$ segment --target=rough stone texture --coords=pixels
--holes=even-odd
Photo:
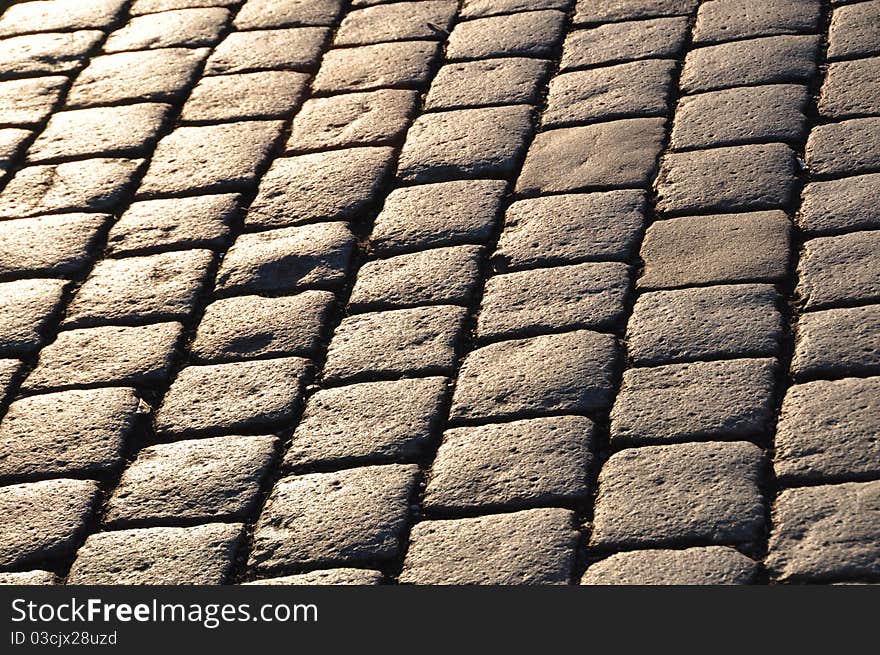
[[[67,580],[70,585],[217,585],[226,582],[244,538],[241,524],[211,523],[189,528],[168,527],[104,532],[91,535],[79,550]]]
[[[550,83],[546,109],[542,115],[541,122],[544,128],[562,127],[584,122],[630,117],[663,116],[669,111],[667,105],[675,62],[670,60],[643,60],[595,69],[566,73],[556,76]]]
[[[0,537],[0,571],[21,567],[29,562],[63,558],[71,554],[81,542],[85,535],[87,525],[91,520],[98,492],[97,486],[93,481],[65,479],[56,479],[44,481],[0,487],[0,510],[4,518],[4,529]]]
[[[47,326],[58,310],[67,284],[64,280],[40,279],[27,279],[12,282],[0,283],[0,356],[21,355],[35,350],[42,344]]]
[[[806,148],[806,162],[813,173],[819,175],[847,175],[865,172],[875,172],[880,170],[880,118],[861,118],[817,126],[810,134]]]
[[[265,30],[250,32],[239,31],[230,33],[214,50],[207,62],[205,68],[205,75],[215,75],[270,70],[285,70],[308,71],[312,69],[317,61],[322,47],[328,35],[328,30],[320,27],[300,27],[302,28]]]
[[[818,31],[821,6],[819,0],[799,0],[795,2],[783,0],[713,0],[701,4],[697,14],[692,36],[694,44],[714,43],[768,35],[810,33]]]
[[[779,310],[780,298],[772,286],[761,284],[741,284],[716,286],[645,293],[638,298],[627,326],[628,355],[636,365],[666,364],[719,358],[778,355],[783,334],[783,321]]]
[[[427,1],[395,3],[350,11],[341,22],[334,39],[334,45],[363,45],[411,39],[431,38],[441,40],[450,26],[457,7],[455,0],[429,0]]]
[[[293,71],[262,71],[257,72],[208,77],[199,81],[182,109],[181,118],[184,122],[283,118],[296,110],[305,94],[308,75]]]
[[[309,366],[308,360],[296,357],[290,357],[202,366],[190,366],[183,369],[171,385],[156,415],[156,431],[163,435],[186,436],[229,433],[244,429],[250,430],[284,424],[291,420],[299,405]]]
[[[633,186],[647,186],[654,174],[657,156],[661,149],[664,137],[664,118],[635,118],[584,126],[558,129],[539,133],[530,147],[516,185],[517,193],[565,192],[598,187]]]
[[[508,509],[572,502],[584,499],[588,491],[587,478],[593,459],[590,450],[594,438],[592,421],[582,417],[567,416],[515,421],[498,425],[459,428],[446,431],[432,467],[423,503],[427,511],[453,512],[498,507]]]
[[[574,0],[464,0],[459,15],[461,19],[470,19],[517,12],[552,9],[567,11],[571,6]],[[368,2],[371,0],[359,0]],[[359,1],[355,0],[355,5]]]
[[[64,214],[55,216],[47,216],[3,222],[0,231],[0,275],[21,277],[31,274],[61,275],[74,273],[85,266],[101,233],[102,228],[111,217],[101,214]]]
[[[370,240],[373,247],[379,253],[392,254],[442,246],[465,244],[481,244],[487,242],[497,221],[506,184],[502,181],[494,180],[462,180],[396,189],[388,195],[381,212],[376,219]]]
[[[14,128],[8,128],[6,129],[0,129],[0,176],[4,176],[6,172],[13,164],[18,155],[23,148],[24,143],[29,140],[32,134],[29,130]]]
[[[527,140],[531,132],[530,108],[526,106],[511,106],[460,110],[438,113],[430,113],[417,118],[410,129],[399,160],[398,177],[409,182],[437,182],[446,178],[508,176],[513,173],[525,149]]]
[[[406,584],[433,585],[526,585],[567,584],[571,578],[578,534],[573,527],[574,513],[561,509],[533,509],[513,513],[443,521],[424,521],[414,526],[399,582]]]
[[[386,309],[397,309],[429,304],[467,304],[481,283],[480,268],[482,247],[465,245],[455,247],[439,248],[368,262],[359,271],[348,305],[350,311],[360,311]]]
[[[381,572],[363,569],[345,568],[336,569],[317,570],[306,573],[254,581],[242,584],[247,585],[275,586],[280,585],[303,585],[307,586],[316,585],[380,585],[385,581]]]
[[[425,110],[435,110],[524,103],[535,104],[538,99],[538,89],[548,74],[550,62],[540,59],[505,57],[506,58],[479,60],[470,62],[451,63],[441,67],[435,76],[424,103]]]
[[[246,520],[258,510],[262,483],[275,457],[278,446],[277,438],[272,436],[225,436],[216,438],[182,441],[148,447],[139,452],[137,458],[124,472],[109,502],[104,520],[109,525],[161,525],[183,520],[205,522],[234,519]]]
[[[18,377],[19,372],[21,368],[22,362],[14,359],[0,359],[0,403],[5,403],[12,389],[14,383]]]
[[[598,3],[593,0],[577,0],[576,11],[574,18],[574,23],[579,25],[621,20],[667,16],[687,15],[692,13],[699,0],[608,0]]]
[[[108,53],[180,46],[185,47],[211,46],[219,40],[222,31],[230,15],[228,10],[221,8],[193,8],[175,10],[134,17],[123,27],[111,33],[103,45],[103,51]]]
[[[237,4],[240,4],[240,0],[134,0],[130,8],[129,13],[134,16],[176,9],[216,6],[221,7],[230,7]],[[250,4],[258,3],[261,0],[252,0]]]
[[[837,309],[806,313],[800,319],[797,325],[797,340],[791,368],[794,375],[801,379],[814,376],[831,377],[880,373],[880,304],[862,307]]]
[[[514,55],[536,57],[548,57],[552,55],[557,43],[561,39],[565,13],[554,10],[517,13],[477,19],[458,23],[450,35],[446,50],[446,56],[449,60],[478,59]]]
[[[876,75],[880,62],[880,56],[858,60],[832,63],[828,68],[822,88],[818,106],[819,112],[824,116],[836,119],[880,113],[880,78]]]
[[[498,343],[475,350],[466,357],[460,371],[450,415],[453,420],[496,419],[543,415],[562,412],[579,413],[605,408],[610,404],[618,354],[615,339],[610,335],[580,330],[556,335],[547,335]]]
[[[595,547],[610,548],[676,545],[703,545],[747,543],[760,538],[765,519],[762,495],[758,487],[763,467],[762,452],[754,445],[744,442],[723,443],[709,442],[645,447],[620,451],[607,461],[600,472],[591,541]]]
[[[650,368],[631,368],[624,373],[622,385],[611,414],[611,444],[616,448],[634,445],[670,443],[678,441],[727,440],[743,440],[766,441],[774,415],[774,391],[777,368],[776,359],[743,359],[675,364]]]
[[[354,245],[354,237],[344,223],[324,223],[313,225],[287,228],[240,236],[224,258],[217,276],[217,290],[226,293],[288,292],[307,287],[332,289],[341,286]]]
[[[815,57],[819,42],[817,35],[784,35],[739,41],[693,49],[687,54],[681,76],[680,85],[684,92],[693,93],[733,87],[790,82],[808,82],[816,73]]]
[[[401,537],[409,521],[408,506],[415,487],[419,468],[414,465],[390,465],[386,466],[369,466],[331,473],[321,473],[283,478],[274,487],[256,527],[251,565],[261,572],[297,565],[342,565],[393,559],[399,555]]]
[[[791,205],[796,184],[796,155],[789,146],[776,143],[764,145],[747,145],[689,152],[667,154],[662,159],[656,185],[658,199],[656,208],[662,212],[698,214],[716,211],[743,211],[784,208]]]
[[[85,4],[77,0],[43,0],[34,2],[17,3],[7,9],[0,18],[0,36],[50,31],[61,29],[98,29],[108,27],[120,13],[126,3],[124,0],[93,0]]]
[[[261,181],[258,194],[250,208],[246,221],[247,226],[258,228],[281,227],[322,220],[352,219],[361,216],[376,198],[389,169],[394,150],[386,147],[364,147],[315,153],[276,159]]]
[[[732,548],[721,546],[708,546],[673,550],[643,550],[614,554],[589,566],[581,579],[581,585],[747,585],[753,583],[757,575],[757,563]]]
[[[877,54],[880,50],[880,35],[875,28],[880,18],[880,2],[874,0],[867,2],[861,2],[856,4],[835,7],[831,15],[829,31],[828,58],[854,57]]]
[[[572,264],[585,261],[606,260],[628,261],[638,244],[645,221],[645,196],[642,191],[620,190],[600,193],[557,195],[514,202],[507,210],[504,229],[495,252],[495,259],[511,270],[556,264]]]
[[[316,465],[364,462],[411,461],[419,457],[434,440],[438,424],[442,418],[443,405],[447,392],[447,379],[440,377],[362,383],[331,389],[320,390],[309,399],[304,415],[295,432],[284,462],[298,469]]]
[[[20,572],[0,573],[0,585],[26,585],[30,586],[43,585],[52,585],[59,584],[55,575],[48,571],[36,570],[34,571]]]
[[[495,339],[525,336],[574,328],[611,328],[623,317],[630,284],[629,267],[621,263],[584,263],[569,266],[530,270],[491,277],[486,283],[477,325],[477,336],[481,339]]]
[[[320,346],[321,338],[334,298],[331,293],[322,291],[306,291],[296,295],[276,298],[266,298],[258,296],[245,296],[222,299],[207,306],[191,348],[192,355],[201,362],[212,363],[248,359],[294,355],[312,356]]]
[[[63,325],[67,327],[88,327],[100,324],[115,324],[133,322],[153,322],[186,319],[194,311],[197,298],[205,285],[214,254],[207,250],[189,250],[145,256],[103,260],[96,265],[88,279],[78,290],[67,310]]]
[[[676,58],[683,48],[687,33],[688,25],[686,17],[665,17],[645,21],[615,22],[589,29],[572,31],[565,40],[561,65],[562,71],[595,66],[612,64],[647,58]]]
[[[235,28],[241,30],[259,29],[299,25],[318,25],[331,26],[339,13],[343,3],[339,0],[248,0],[240,9],[234,21]],[[205,0],[189,0],[200,2]]]
[[[54,342],[43,348],[36,367],[23,384],[25,391],[40,392],[76,387],[115,384],[154,385],[166,379],[182,329],[179,323],[168,322],[138,327],[109,326],[62,331]]]
[[[880,570],[880,523],[877,519],[880,512],[880,481],[784,490],[777,498],[773,511],[773,525],[766,564],[774,576],[785,581],[811,581],[858,579],[863,576],[876,577]]]
[[[776,475],[783,483],[792,484],[822,481],[844,481],[866,476],[876,477],[880,471],[880,443],[877,438],[880,427],[880,377],[854,378],[833,381],[818,381],[790,387],[783,403],[775,440],[776,451],[774,465]]]
[[[826,237],[809,240],[804,244],[798,266],[799,281],[797,290],[806,309],[816,309],[848,304],[880,301],[880,232],[858,232],[840,236]]]
[[[417,374],[450,372],[455,364],[456,346],[467,313],[464,307],[444,305],[363,314],[345,318],[337,328],[330,343],[323,372],[324,381],[356,380],[377,375],[390,375],[397,376]]]
[[[647,231],[641,252],[645,265],[644,272],[637,285],[645,289],[669,288],[699,284],[782,280],[787,275],[790,245],[791,225],[786,215],[779,210],[739,214],[687,217],[655,222]]]
[[[135,433],[143,406],[131,388],[107,388],[91,390],[74,390],[28,397],[13,402],[0,425],[0,479],[7,481],[71,475],[99,475],[118,469],[123,463],[124,448]]]
[[[40,77],[40,78],[0,81],[0,123],[12,125],[35,125],[41,122],[49,115],[56,104],[66,81],[65,77]],[[0,61],[0,68],[5,69]]]
[[[83,30],[63,33],[48,33],[0,39],[0,69],[7,75],[46,75],[73,72],[81,66],[86,55],[103,36],[101,31]],[[41,79],[37,77],[34,82]]]
[[[438,44],[428,41],[405,41],[362,46],[351,49],[334,49],[327,52],[322,59],[322,63],[313,83],[313,90],[320,93],[351,91],[363,91],[391,87],[417,88],[426,84],[429,78],[431,65],[438,53]]]
[[[873,211],[875,199],[880,191],[880,174],[869,174],[822,182],[811,182],[804,187],[799,217],[799,222],[802,229],[809,234],[828,234],[880,227],[880,213]]]

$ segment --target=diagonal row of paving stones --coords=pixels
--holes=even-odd
[[[877,0],[829,6],[817,0],[540,0],[298,1],[274,0],[26,0],[0,14],[0,358],[0,506],[5,512],[0,581],[106,583],[436,584],[703,583],[876,580],[880,573],[877,369],[880,364],[876,223],[871,201],[880,183]]]

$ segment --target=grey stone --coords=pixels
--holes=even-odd
[[[605,65],[647,58],[677,58],[684,46],[688,28],[688,19],[683,17],[665,17],[646,20],[619,22],[610,23],[589,29],[575,30],[569,33],[564,44],[561,65],[562,71],[593,66]]]
[[[880,35],[875,28],[880,20],[880,2],[874,0],[867,2],[860,2],[856,4],[835,7],[831,15],[829,30],[828,57],[832,58],[853,57],[878,54],[880,50]]]
[[[41,345],[47,328],[59,309],[67,283],[63,280],[43,279],[26,279],[17,281],[0,283],[0,356],[22,355],[33,351]]]
[[[783,402],[776,435],[774,468],[777,478],[785,484],[796,484],[853,480],[865,476],[877,476],[880,471],[880,442],[877,438],[880,428],[880,377],[846,379],[834,381],[818,381],[791,386]]]
[[[431,41],[404,41],[330,50],[324,55],[321,65],[312,85],[313,91],[320,93],[336,93],[346,91],[363,91],[391,87],[420,88],[429,81],[432,64],[438,53],[438,44]]]
[[[284,462],[296,468],[304,468],[315,465],[370,462],[413,461],[423,454],[435,439],[437,428],[442,419],[448,381],[440,376],[364,383],[319,391],[309,399],[304,415],[295,432]]]
[[[580,413],[606,408],[610,405],[618,355],[616,340],[610,335],[581,330],[555,335],[547,335],[492,344],[471,352],[463,362],[454,396],[450,416],[454,421],[529,417],[558,413]]]
[[[527,58],[505,57],[504,58],[479,60],[470,62],[450,63],[441,67],[435,76],[424,102],[424,110],[436,110],[495,105],[504,105],[525,103],[534,104],[538,101],[538,91],[549,71],[549,61]]]
[[[811,131],[806,148],[806,163],[813,173],[819,175],[847,175],[865,172],[877,172],[880,168],[880,118],[873,117],[848,120],[838,123],[832,123],[818,126]]]
[[[566,585],[571,578],[578,535],[573,526],[575,513],[562,509],[532,509],[512,513],[442,521],[424,521],[414,526],[399,582],[406,584],[431,585]]]
[[[110,33],[102,48],[103,52],[108,53],[127,51],[141,51],[154,48],[211,46],[218,41],[230,15],[228,10],[221,8],[192,8],[175,10],[134,17],[125,26]]]
[[[460,18],[467,19],[510,13],[548,9],[569,10],[574,0],[464,0],[459,13]]]
[[[650,365],[734,357],[761,357],[778,355],[783,332],[783,323],[779,308],[780,298],[771,285],[757,284],[737,284],[645,293],[638,298],[627,326],[628,355],[636,365]]]
[[[775,578],[785,581],[807,581],[814,582],[858,578],[864,576],[876,576],[880,571],[880,524],[877,519],[880,508],[880,481],[873,481],[785,490],[777,498],[773,512],[773,530],[770,535],[769,550],[765,563]]]
[[[42,122],[52,111],[59,99],[62,89],[67,82],[66,78],[53,76],[28,79],[0,81],[0,124],[19,125],[36,125]]]
[[[183,327],[176,321],[137,327],[110,326],[62,331],[54,342],[43,348],[36,367],[23,384],[25,391],[42,392],[77,387],[115,384],[152,385],[162,382],[167,376]]]
[[[77,0],[49,0],[29,3],[17,3],[7,8],[0,19],[0,32],[1,36],[39,32],[47,32],[57,30],[99,29],[108,27],[121,12],[126,4],[125,0],[93,0],[85,4]]]
[[[557,129],[539,133],[535,138],[529,150],[521,173],[517,181],[516,190],[520,193],[565,192],[591,188],[623,186],[647,186],[654,175],[657,157],[661,150],[665,135],[663,118],[633,118],[577,127]]]
[[[793,3],[786,0],[714,0],[700,4],[693,30],[693,40],[694,44],[715,43],[770,35],[818,32],[821,6],[819,0],[801,0]]]
[[[22,368],[22,362],[15,359],[0,359],[0,403],[5,403],[10,394]]]
[[[135,16],[177,9],[200,7],[231,7],[234,5],[240,4],[240,0],[134,0],[129,10],[129,14]]]
[[[322,291],[306,291],[293,296],[266,298],[258,296],[243,296],[217,300],[206,308],[191,348],[192,355],[201,362],[213,363],[247,359],[293,355],[308,356],[315,354],[321,342],[321,338],[334,298],[331,293]]]
[[[797,340],[791,368],[794,375],[800,379],[817,376],[832,377],[880,373],[880,304],[861,307],[836,309],[807,313],[801,316],[797,326]]]
[[[328,36],[329,30],[322,27],[299,27],[301,28],[264,30],[250,32],[240,31],[230,33],[213,51],[205,67],[205,75],[215,75],[270,70],[285,70],[308,71],[313,69],[319,58],[321,50]]]
[[[758,486],[762,476],[763,458],[761,450],[752,444],[744,442],[723,443],[709,442],[644,447],[624,450],[612,455],[600,472],[591,539],[593,547],[614,548],[677,545],[720,545],[753,542],[761,537],[765,518],[762,496]]]
[[[643,289],[671,288],[691,285],[739,282],[771,282],[783,279],[788,275],[791,223],[782,211],[765,211],[739,214],[723,214],[711,216],[686,217],[655,222],[647,231],[641,252],[645,265],[643,274],[637,285]]]
[[[876,73],[880,64],[880,56],[864,59],[831,63],[828,67],[822,88],[818,106],[821,115],[837,119],[880,113],[880,80]]]
[[[423,503],[428,512],[455,512],[502,507],[506,510],[584,500],[588,492],[587,476],[592,466],[593,458],[590,451],[594,441],[594,425],[585,417],[564,416],[522,420],[496,425],[458,428],[446,431],[432,467]]]
[[[446,56],[449,60],[478,59],[514,55],[536,57],[548,57],[552,55],[564,29],[565,13],[554,10],[546,10],[510,14],[477,19],[458,23],[453,30],[447,43]]]
[[[241,8],[237,14],[234,22],[235,29],[244,30],[270,28],[297,25],[332,25],[341,11],[343,3],[339,0],[248,0]]]
[[[182,110],[181,119],[185,122],[283,118],[295,111],[306,93],[307,75],[301,72],[289,71],[262,71],[258,72],[206,77],[202,78],[193,90]]]
[[[296,565],[344,565],[395,559],[400,552],[402,535],[407,526],[409,502],[415,490],[418,468],[414,464],[363,467],[330,473],[320,473],[282,478],[274,487],[255,529],[251,567],[263,572]]]
[[[334,38],[334,45],[363,45],[411,39],[431,38],[441,40],[444,34],[450,27],[457,8],[455,0],[425,0],[417,2],[401,2],[350,11],[341,22]]]
[[[26,585],[30,586],[41,585],[54,585],[59,583],[54,573],[48,571],[34,570],[35,571],[20,572],[0,573],[0,585]]]
[[[31,562],[52,559],[59,560],[70,556],[83,539],[94,510],[98,493],[97,485],[93,481],[64,479],[53,479],[44,481],[0,487],[0,510],[4,518],[4,529],[0,537],[0,570],[19,568]]]
[[[673,550],[642,550],[614,554],[589,566],[581,580],[582,585],[750,585],[757,577],[757,563],[730,547],[718,546],[708,546]]]
[[[313,571],[301,574],[271,578],[244,583],[244,585],[276,586],[283,585],[304,585],[308,586],[315,585],[381,585],[384,580],[382,573],[364,569],[342,568]]]
[[[648,368],[631,368],[624,372],[622,385],[611,414],[611,445],[616,448],[635,445],[671,443],[680,441],[727,440],[741,440],[766,441],[774,416],[774,392],[777,364],[775,359],[738,359],[677,364]]]
[[[869,231],[812,239],[805,242],[798,265],[799,281],[797,291],[806,309],[817,309],[848,304],[880,301],[880,232]]]
[[[104,532],[91,535],[80,549],[66,581],[73,585],[217,585],[226,582],[233,568],[237,554],[244,542],[243,528],[241,524],[211,523],[189,528],[168,527]]]
[[[92,30],[36,34],[0,39],[0,69],[7,75],[51,75],[76,71],[82,64],[85,58],[103,36],[103,32]]]
[[[5,481],[33,479],[71,475],[100,475],[118,469],[124,462],[124,450],[136,430],[142,407],[132,388],[107,388],[91,390],[76,390],[26,397],[12,403],[0,426],[0,478]]]
[[[639,18],[650,18],[662,16],[690,15],[696,7],[699,0],[606,0],[598,4],[593,0],[577,0],[574,24],[588,24]]]
[[[345,318],[337,328],[330,343],[323,372],[325,381],[357,380],[376,376],[449,373],[454,368],[456,360],[456,347],[467,311],[464,307],[444,305],[361,314]]]
[[[158,433],[177,437],[229,433],[244,429],[248,430],[272,427],[290,422],[299,406],[309,367],[308,360],[296,357],[289,357],[202,366],[190,366],[183,369],[172,384],[156,414],[155,424]]]
[[[831,234],[848,231],[880,227],[880,213],[874,210],[875,199],[880,191],[880,174],[869,174],[822,182],[811,182],[804,187],[799,215],[799,222],[802,229],[809,234]]]

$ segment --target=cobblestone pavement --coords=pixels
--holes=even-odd
[[[0,576],[3,582],[341,584],[412,583],[838,583],[880,580],[880,0],[246,0],[29,0],[9,5],[0,16]]]

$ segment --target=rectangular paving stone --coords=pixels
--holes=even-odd
[[[155,423],[157,432],[164,436],[184,437],[202,435],[230,434],[240,430],[260,429],[289,423],[297,411],[310,364],[308,360],[297,357],[290,357],[200,366],[189,366],[181,370],[172,384],[156,414]]]
[[[104,259],[97,264],[68,307],[63,324],[64,328],[77,327],[88,327],[101,324],[124,324],[130,322],[151,322],[186,319],[195,311],[198,298],[205,288],[214,256],[210,250],[189,250],[185,251],[119,259]]]
[[[324,380],[330,382],[376,379],[375,376],[398,376],[422,374],[441,374],[451,372],[455,366],[457,344],[467,312],[465,307],[447,305],[377,312],[347,317],[340,323],[331,339],[323,372]]]
[[[583,330],[547,335],[492,344],[473,351],[466,357],[460,371],[450,413],[452,421],[518,418],[564,413],[583,413],[609,407],[619,354],[614,336]]]
[[[262,484],[275,458],[279,440],[273,436],[224,436],[156,445],[141,450],[123,474],[109,502],[104,520],[110,526],[158,525],[184,521],[246,520],[258,510]]]
[[[749,440],[762,442],[767,439],[774,416],[774,392],[777,363],[775,359],[761,358],[684,363],[648,368],[631,368],[624,372],[622,385],[611,414],[611,444],[616,448],[638,445],[694,441]]]
[[[831,234],[880,227],[880,213],[873,211],[874,201],[880,191],[880,174],[868,174],[827,181],[811,182],[804,186],[798,219],[801,229],[810,234]]]
[[[40,570],[33,571],[0,573],[0,585],[27,585],[31,586],[40,585],[54,585],[59,583],[54,573]]]
[[[817,381],[790,387],[782,405],[775,441],[774,469],[778,479],[786,485],[822,482],[852,481],[864,477],[876,477],[880,470],[880,444],[876,438],[880,425],[880,377],[852,378],[834,381]]]
[[[428,83],[433,62],[438,54],[438,44],[431,41],[403,41],[397,42],[329,50],[323,57],[320,68],[312,84],[313,92],[324,94],[352,91],[364,91],[390,87],[397,88],[420,88]]]
[[[565,39],[560,67],[563,72],[575,69],[621,63],[634,60],[650,58],[676,58],[683,49],[688,29],[688,20],[683,17],[666,17],[643,20],[610,23],[591,28],[571,31]]]
[[[0,283],[0,356],[11,356],[22,355],[33,351],[42,345],[47,328],[60,309],[67,282],[63,280],[45,279],[26,279],[10,282]]]
[[[258,193],[246,216],[246,226],[258,228],[280,227],[323,220],[355,219],[360,217],[376,199],[389,171],[394,151],[387,147],[365,147],[314,153],[276,159],[261,181]]]
[[[549,72],[550,62],[539,59],[512,57],[499,58],[446,64],[439,69],[433,80],[424,102],[425,111],[496,105],[522,104],[537,104],[538,92]]]
[[[805,309],[817,309],[848,304],[880,301],[880,232],[868,231],[808,240],[804,244],[798,266],[798,293]]]
[[[234,5],[240,4],[241,0],[134,0],[129,10],[130,15],[134,16],[176,9],[199,7],[211,7],[215,6],[226,7],[231,7]]]
[[[796,3],[785,0],[714,0],[701,4],[697,13],[692,36],[694,44],[715,43],[771,35],[807,33],[817,32],[819,27],[821,4],[818,0],[800,0]]]
[[[554,10],[533,11],[481,18],[458,23],[450,34],[445,53],[447,58],[452,61],[466,59],[482,59],[503,56],[551,57],[564,31],[565,13]]]
[[[60,560],[71,555],[83,540],[94,511],[99,490],[95,482],[85,480],[55,479],[0,487],[0,511],[4,517],[4,529],[0,537],[0,570],[6,571],[24,566],[31,562],[41,562],[49,559]]]
[[[745,442],[707,442],[643,447],[623,450],[611,456],[600,472],[590,545],[599,548],[627,548],[634,547],[724,545],[753,542],[762,536],[765,513],[759,485],[764,465],[762,451],[753,444]]]
[[[640,289],[656,289],[711,284],[739,282],[771,282],[783,279],[788,275],[791,223],[782,211],[757,212],[678,218],[656,222],[647,229],[641,252],[645,265],[643,273],[637,284]]]
[[[876,72],[880,66],[880,56],[852,61],[833,62],[829,65],[821,91],[818,107],[820,114],[835,119],[839,119],[880,113],[880,79]]]
[[[394,3],[350,11],[341,22],[334,38],[334,46],[353,45],[363,45],[412,39],[435,39],[440,40],[449,29],[457,9],[457,3],[453,0],[429,0],[427,1]]]
[[[621,118],[666,115],[671,83],[671,77],[676,62],[669,60],[643,60],[618,65],[561,74],[553,78],[550,83],[546,109],[541,118],[542,128],[570,126],[578,123]]]
[[[863,307],[832,309],[803,314],[797,324],[797,337],[791,369],[797,379],[812,377],[846,377],[854,375],[877,374],[880,370],[880,305],[871,305]]]
[[[784,208],[792,204],[796,182],[796,154],[788,145],[770,144],[746,145],[668,154],[663,157],[656,183],[658,211],[669,213],[703,213],[715,211],[743,211]]]
[[[67,584],[78,585],[218,585],[226,582],[234,566],[239,549],[244,545],[244,530],[241,524],[210,523],[188,528],[168,527],[102,532],[91,535],[79,550],[67,579]]]
[[[438,521],[424,521],[414,525],[400,580],[401,584],[434,585],[563,585],[569,582],[574,564],[578,534],[574,528],[574,512],[555,508],[530,510],[472,518]]]
[[[707,546],[672,550],[662,550],[648,549],[614,554],[589,566],[580,581],[581,585],[745,585],[755,583],[758,572],[758,564],[733,548],[722,546]]]
[[[291,445],[285,458],[285,464],[297,470],[312,466],[412,461],[422,456],[435,440],[443,416],[448,380],[443,376],[362,383],[318,391],[308,401],[305,412],[293,436]]]
[[[468,304],[480,285],[481,281],[480,269],[483,249],[478,246],[463,246],[439,248],[367,262],[359,270],[348,304],[349,311],[364,311],[384,309],[398,309],[422,305],[445,304]]]
[[[783,332],[783,323],[779,308],[780,299],[774,288],[767,284],[736,284],[644,293],[637,300],[627,326],[627,343],[628,355],[636,365],[640,366],[737,357],[763,357],[779,355]]]
[[[107,27],[116,19],[126,4],[125,0],[92,0],[86,4],[76,0],[41,0],[41,1],[17,3],[7,8],[0,19],[0,35],[11,35],[38,32],[47,32],[60,29],[99,29]]]
[[[872,481],[784,490],[778,497],[774,506],[769,548],[766,564],[774,578],[784,581],[805,581],[814,582],[856,579],[864,576],[874,578],[880,571],[880,528],[876,519],[880,508],[880,481]]]
[[[332,473],[320,473],[282,478],[274,487],[255,529],[253,551],[249,565],[258,571],[265,572],[301,565],[346,565],[395,559],[400,553],[402,536],[409,522],[408,511],[419,471],[416,465],[365,466]]]
[[[380,585],[385,581],[382,572],[353,568],[335,568],[318,570],[305,573],[258,580],[242,583],[244,585],[266,585],[270,586],[289,585],[303,586],[320,585],[355,585],[359,586],[370,585]]]
[[[869,2],[860,2],[856,4],[835,7],[831,14],[828,38],[828,48],[827,55],[831,59],[872,55],[880,53],[880,35],[875,28],[880,18],[880,1],[874,0]]]
[[[126,51],[139,51],[167,47],[188,47],[211,46],[219,40],[229,18],[230,12],[223,8],[189,8],[169,11],[135,17],[122,27],[110,33],[102,47],[103,52],[110,53]]]
[[[608,0],[598,3],[593,0],[577,0],[574,23],[578,25],[617,21],[629,19],[685,15],[691,14],[696,7],[699,0]]]
[[[538,134],[530,147],[516,186],[517,193],[542,193],[565,192],[594,188],[647,186],[654,175],[657,156],[661,150],[665,135],[663,118],[636,118],[546,131]]]
[[[740,145],[755,142],[780,141],[796,144],[801,141],[806,133],[806,113],[809,96],[807,86],[786,84],[726,89],[682,98],[677,107],[671,137],[671,148],[678,150]]]
[[[871,117],[848,120],[838,123],[832,123],[818,126],[810,133],[805,152],[807,165],[815,175],[849,175],[880,170],[880,118]]]
[[[532,129],[529,106],[516,106],[470,109],[426,114],[417,118],[408,132],[398,164],[398,178],[408,182],[435,182],[450,178],[510,176],[514,172],[525,150]]]
[[[431,470],[423,504],[427,511],[444,513],[477,510],[484,512],[492,508],[512,509],[577,502],[586,498],[588,491],[587,476],[592,467],[593,457],[590,451],[594,440],[594,425],[588,418],[573,416],[562,416],[515,421],[504,424],[457,428],[446,431]]]
[[[39,124],[52,112],[67,82],[67,78],[58,76],[27,79],[0,81],[0,124],[7,125],[26,126]]]
[[[5,482],[37,479],[50,477],[102,475],[116,470],[124,464],[125,449],[135,435],[143,411],[141,402],[131,388],[106,388],[90,390],[76,390],[26,397],[12,403],[0,426],[0,478]]]
[[[566,12],[573,4],[573,0],[464,0],[459,14],[461,19],[469,19],[503,14],[544,9],[558,9]],[[356,5],[358,0],[354,0]]]
[[[242,200],[239,194],[221,194],[217,195],[204,195],[187,198],[162,199],[134,202],[110,229],[107,242],[107,252],[115,257],[157,250],[200,248],[222,248],[229,239],[231,225],[240,217]]]
[[[258,233],[241,235],[227,253],[217,274],[216,291],[226,295],[234,294],[288,292],[305,288],[334,289],[343,284],[356,239],[344,223],[322,223],[313,225],[285,228]]]
[[[43,348],[36,367],[22,384],[26,392],[42,392],[87,386],[106,385],[152,385],[160,383],[167,377],[183,327],[176,321],[136,327],[108,326],[62,331],[54,342]]]
[[[622,263],[584,263],[568,266],[530,270],[492,276],[486,282],[477,324],[477,338],[491,340],[526,336],[575,328],[611,328],[623,318],[630,287],[629,267]]]
[[[686,94],[742,86],[798,82],[809,82],[816,74],[816,55],[819,43],[818,37],[813,35],[784,35],[738,41],[692,49],[688,54],[681,74],[680,87]]]
[[[262,71],[258,72],[203,77],[193,90],[181,112],[181,121],[188,122],[283,118],[295,111],[305,95],[308,76],[304,73],[292,71]]]
[[[585,261],[606,260],[629,261],[640,239],[645,221],[645,193],[637,190],[620,190],[600,193],[556,195],[517,201],[510,205],[506,213],[505,224],[494,257],[507,271],[556,264],[572,264]]]
[[[3,221],[0,231],[0,275],[22,277],[32,274],[61,275],[70,274],[82,269],[93,256],[104,227],[110,222],[110,216],[103,214],[61,214],[50,216],[42,216],[17,220]]]
[[[300,0],[247,0],[240,9],[235,18],[234,23],[235,28],[241,30],[248,30],[303,25],[318,25],[331,26],[340,12],[343,4],[340,0],[311,0],[307,2]]]
[[[100,30],[81,30],[72,32],[45,33],[0,39],[0,68],[4,75],[47,75],[74,72],[81,67],[87,55],[104,35]]]
[[[92,58],[86,69],[77,77],[66,99],[67,106],[72,108],[98,105],[105,105],[131,100],[146,102],[172,101],[181,98],[194,81],[198,71],[208,54],[208,49],[165,48],[154,50],[110,54]]]
[[[388,195],[381,211],[377,216],[369,243],[379,254],[395,254],[435,247],[465,244],[483,244],[487,242],[498,220],[506,184],[500,180],[461,180],[401,188],[393,191]]]
[[[214,75],[272,70],[283,70],[306,71],[313,69],[319,59],[321,50],[328,36],[329,30],[322,27],[301,27],[289,29],[262,30],[253,32],[232,32],[216,47],[209,57],[204,70],[204,75]]]

